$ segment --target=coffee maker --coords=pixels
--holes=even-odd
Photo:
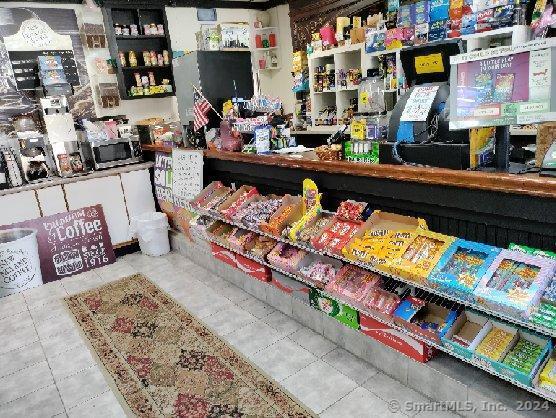
[[[48,179],[56,174],[56,165],[53,157],[52,148],[46,139],[44,135],[38,135],[33,137],[19,138],[21,164],[26,181],[30,183],[42,181]]]

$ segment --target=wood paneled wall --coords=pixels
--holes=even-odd
[[[306,46],[311,40],[311,34],[318,31],[325,23],[335,24],[337,16],[346,16],[361,15],[365,17],[369,14],[375,13],[384,9],[385,0],[290,0],[289,2],[293,47],[294,51],[301,50],[305,50]]]

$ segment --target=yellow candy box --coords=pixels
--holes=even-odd
[[[419,230],[413,235],[413,239],[407,240],[392,250],[396,255],[389,255],[395,258],[384,266],[388,272],[399,276],[406,279],[421,283],[425,282],[429,275],[440,259],[443,254],[455,240],[455,237],[445,235],[426,230]]]
[[[417,230],[427,230],[426,222],[422,219],[394,214],[377,210],[373,212],[367,220],[359,230],[343,249],[342,252],[345,257],[351,260],[361,261],[378,267],[387,264],[388,260],[396,257],[396,248],[402,248],[406,241],[411,239]]]

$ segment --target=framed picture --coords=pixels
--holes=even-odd
[[[215,8],[197,8],[197,20],[200,21],[209,21],[213,22],[217,20],[217,13]]]

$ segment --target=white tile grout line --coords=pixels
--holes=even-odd
[[[254,353],[250,355],[243,354],[250,359],[250,356],[258,353],[271,347],[286,338],[297,345],[301,348],[315,356],[315,360],[309,363],[297,371],[280,380],[279,383],[280,383],[292,376],[298,373],[305,368],[319,360],[321,360],[332,367],[339,373],[352,380],[351,378],[343,373],[331,364],[324,360],[324,357],[339,347],[341,347],[334,343],[335,347],[334,347],[329,351],[325,353],[320,356],[316,356],[315,354],[311,352],[289,337],[296,332],[303,328],[307,329],[322,337],[328,339],[324,335],[320,334],[312,329],[300,323],[302,327],[286,335],[279,340],[268,346],[258,350]],[[367,390],[381,400],[386,403],[387,401],[371,390],[368,389],[363,386],[367,381],[373,378],[371,375],[367,380],[357,387],[361,387]],[[245,290],[241,288],[231,281],[227,279],[212,273],[217,277],[224,279],[228,284],[237,288],[238,289],[245,291]],[[351,391],[344,396],[325,409],[323,412],[327,410],[346,396],[353,392]],[[414,390],[398,381],[394,379],[399,385],[412,390]],[[294,318],[280,311],[278,311],[284,314],[284,315],[293,320],[297,322]],[[366,360],[356,356],[355,357],[366,363],[370,364]],[[232,301],[235,304],[240,308],[244,310],[249,313],[250,313],[242,307],[237,303]],[[260,301],[256,296],[249,294],[249,296],[256,299]],[[236,330],[223,335],[229,335],[232,332],[238,331]],[[377,368],[377,373],[374,375],[381,373]],[[266,324],[272,328],[274,328],[270,324]],[[222,334],[220,334],[213,330],[217,334],[223,336]],[[407,414],[401,413],[402,415],[407,416]],[[210,315],[211,316],[219,312],[217,312]],[[260,320],[264,322],[264,319],[258,319]],[[276,311],[277,311],[275,308],[272,308]],[[238,330],[242,328],[241,326]]]
[[[45,360],[51,374],[52,380],[58,394],[61,404],[62,404],[63,412],[67,414],[67,411],[63,402],[62,398],[57,382],[55,378],[47,356],[46,355],[43,344],[37,331],[35,320],[31,317],[33,321],[33,327],[38,338],[38,341],[41,346]],[[30,316],[31,315],[29,305],[28,306],[27,301],[25,298],[25,302]],[[28,397],[29,394],[24,395]],[[43,305],[40,306],[44,306],[44,303]]]

